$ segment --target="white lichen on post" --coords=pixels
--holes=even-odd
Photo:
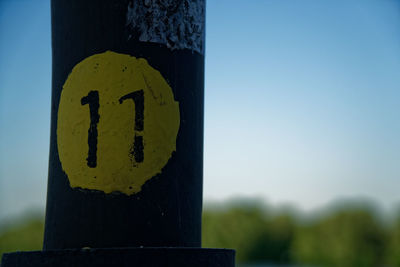
[[[135,38],[142,42],[149,42],[163,44],[172,50],[179,49],[189,49],[204,55],[205,35],[205,0],[134,0],[129,3],[127,11],[126,24],[130,31],[129,38]]]

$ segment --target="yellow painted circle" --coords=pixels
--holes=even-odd
[[[108,51],[88,57],[75,66],[64,84],[60,100],[58,113],[57,136],[59,157],[63,169],[68,177],[71,187],[100,190],[106,193],[121,192],[129,195],[139,192],[143,184],[160,172],[167,163],[176,147],[176,140],[180,122],[179,103],[175,101],[172,90],[160,73],[149,65],[145,59],[132,57],[128,55]]]

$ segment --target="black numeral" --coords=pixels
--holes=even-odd
[[[97,143],[98,133],[97,126],[100,117],[98,112],[99,108],[99,95],[98,91],[90,91],[87,96],[81,98],[81,105],[89,104],[90,116],[90,124],[88,132],[88,142],[89,148],[87,160],[87,165],[92,168],[95,168],[97,164]]]
[[[119,103],[122,104],[124,100],[131,99],[134,101],[135,107],[135,125],[134,129],[135,131],[135,135],[132,148],[131,153],[137,163],[143,162],[144,158],[144,151],[143,137],[140,133],[144,128],[144,90],[140,90],[128,94],[123,96],[119,99]]]

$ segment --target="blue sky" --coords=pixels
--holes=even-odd
[[[336,199],[347,198],[370,198],[388,209],[400,202],[400,87],[400,2],[387,0],[315,1],[308,0],[298,1],[256,1],[208,0],[207,7],[205,129],[204,195],[206,200],[222,200],[235,196],[258,196],[276,204],[290,203],[307,210],[318,208]],[[4,1],[0,3],[0,219],[33,207],[43,208],[45,202],[49,137],[51,79],[50,1]]]

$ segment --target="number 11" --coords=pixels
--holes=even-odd
[[[124,101],[124,100],[131,99],[134,101],[135,107],[135,126],[134,128],[135,134],[131,150],[131,154],[134,158],[137,163],[143,162],[144,158],[144,151],[143,136],[139,133],[144,130],[144,90],[140,90],[128,94],[123,96],[118,100],[121,105]],[[87,96],[81,98],[81,105],[89,104],[90,118],[90,124],[88,132],[88,145],[89,147],[87,161],[87,165],[91,168],[95,168],[97,165],[97,154],[98,132],[97,126],[99,122],[100,117],[98,112],[99,108],[99,95],[98,91],[90,91]]]

